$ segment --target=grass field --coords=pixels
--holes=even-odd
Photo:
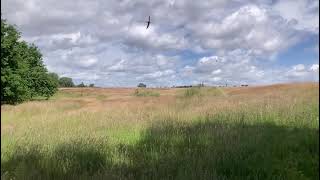
[[[1,178],[30,179],[220,179],[288,179],[292,180],[319,179],[319,85],[311,83],[284,84],[256,87],[228,88],[155,89],[140,90],[120,88],[88,88],[60,89],[56,95],[47,101],[42,100],[28,102],[15,106],[1,105]]]

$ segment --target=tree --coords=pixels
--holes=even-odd
[[[141,87],[146,88],[146,85],[142,83],[140,83],[139,82],[138,87]]]
[[[12,104],[18,103],[32,98],[36,96],[42,96],[49,97],[54,94],[57,90],[57,84],[50,76],[47,71],[43,63],[42,59],[42,55],[37,47],[33,44],[29,45],[24,41],[20,39],[21,37],[20,32],[17,31],[15,27],[7,23],[6,20],[1,19],[1,103],[5,102]]]
[[[30,89],[32,89],[31,98],[37,96],[43,96],[47,98],[47,99],[54,94],[57,90],[58,85],[58,81],[48,73],[42,70],[44,69],[38,67],[29,73],[31,78],[29,79],[30,83],[31,84]]]
[[[59,86],[62,87],[74,87],[75,86],[73,82],[72,78],[66,77],[61,77],[59,80]]]
[[[90,84],[89,87],[94,87],[94,84]]]
[[[55,73],[51,72],[47,74],[59,84],[59,76]]]
[[[80,87],[86,87],[86,85],[82,82],[77,86]]]

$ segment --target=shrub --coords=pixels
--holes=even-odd
[[[142,97],[151,96],[159,97],[160,95],[160,93],[150,90],[140,89],[136,89],[134,93],[134,96]]]
[[[146,88],[146,85],[142,83],[139,83],[137,87],[141,87]]]

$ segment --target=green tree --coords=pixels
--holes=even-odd
[[[38,48],[34,44],[29,45],[24,41],[20,39],[21,37],[20,32],[17,31],[15,27],[7,23],[6,20],[1,19],[1,103],[5,102],[13,104],[21,102],[30,99],[35,96],[44,96],[48,98],[56,92],[57,88],[56,84],[53,80],[48,74],[42,60],[42,56]]]
[[[54,94],[57,90],[58,84],[57,80],[52,77],[49,73],[45,72],[42,68],[38,67],[29,72],[30,78],[29,80],[30,84],[31,93],[31,97],[39,96],[43,96],[47,98],[47,99]]]
[[[146,85],[142,83],[139,83],[137,87],[147,88],[146,87]]]
[[[94,84],[90,84],[89,87],[94,87]]]
[[[86,85],[82,82],[76,87],[86,87]]]
[[[62,87],[74,87],[75,86],[73,82],[72,78],[66,77],[61,77],[59,80],[59,86]]]
[[[58,85],[59,83],[59,76],[55,73],[52,72],[48,73],[49,76],[57,82]]]

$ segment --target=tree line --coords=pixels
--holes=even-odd
[[[76,85],[74,83],[72,79],[73,78],[65,77],[60,77],[62,78],[58,78],[59,86],[60,87],[94,87],[94,84],[85,85],[82,81],[80,84]],[[58,76],[58,75],[54,73],[52,73],[56,75],[57,78]]]
[[[1,104],[6,103],[13,104],[20,103],[27,100],[30,100],[36,97],[44,97],[47,99],[53,95],[58,89],[58,87],[87,87],[82,83],[76,86],[75,85],[70,77],[60,77],[55,73],[49,72],[45,66],[42,59],[42,55],[38,48],[33,44],[29,44],[25,41],[21,39],[21,33],[17,31],[16,27],[7,23],[4,19],[1,18]],[[89,87],[93,87],[95,85],[90,83]]]

